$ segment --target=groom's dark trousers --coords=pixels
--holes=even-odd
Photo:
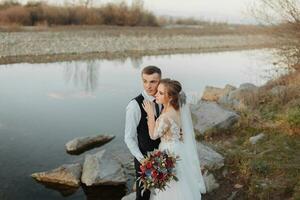
[[[138,145],[141,152],[145,157],[149,151],[153,151],[154,149],[158,149],[159,143],[160,143],[160,139],[155,140],[151,140],[148,129],[147,119],[147,115],[142,106],[142,105],[144,98],[141,94],[135,98],[140,108],[141,112],[141,118],[137,128],[137,133]],[[142,196],[142,184],[140,187],[138,182],[136,182],[136,200],[149,200],[150,196],[150,191],[146,189]],[[136,178],[140,177],[139,171],[140,173],[140,164],[138,160],[134,159],[135,168],[136,172]]]

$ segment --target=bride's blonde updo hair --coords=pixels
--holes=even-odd
[[[182,89],[181,83],[175,80],[172,80],[168,78],[164,78],[166,79],[161,79],[160,84],[163,84],[165,86],[167,95],[170,99],[170,103],[174,108],[175,110],[179,110],[180,105],[179,100],[180,93]]]

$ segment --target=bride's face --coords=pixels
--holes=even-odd
[[[157,89],[157,93],[155,94],[156,102],[160,104],[167,104],[169,102],[169,98],[168,96],[166,87],[162,84],[159,84]]]

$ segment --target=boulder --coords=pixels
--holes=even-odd
[[[198,155],[200,162],[201,168],[204,168],[209,170],[214,169],[218,169],[224,166],[224,157],[220,154],[218,153],[208,146],[201,143],[197,143],[197,147]]]
[[[258,90],[258,87],[251,83],[243,83],[237,88],[233,86],[229,85],[227,85],[223,88],[219,88],[210,86],[206,86],[205,90],[201,98],[202,100],[209,101],[213,101],[225,106],[240,110],[245,109],[246,105],[244,100],[247,96],[255,94]]]
[[[85,160],[83,166],[83,170],[81,178],[82,183],[83,183],[88,186],[95,186],[99,185],[112,186],[116,186],[125,185],[127,180],[124,170],[121,164],[113,155],[109,154],[106,150],[103,150],[99,152],[94,154],[89,154],[85,156]]]
[[[73,187],[79,187],[80,185],[80,180],[82,169],[82,167],[80,163],[76,163],[78,164],[66,164],[54,169],[50,171],[35,173],[34,173],[30,176],[32,177],[38,181],[45,183],[51,183],[63,185]]]
[[[66,151],[71,154],[79,154],[83,152],[92,148],[101,146],[115,138],[115,136],[111,135],[95,135],[97,136],[78,137],[66,143],[65,148],[66,146]]]
[[[257,88],[258,87],[251,83],[243,83],[242,85],[241,83],[238,89],[241,90],[256,90]]]
[[[224,95],[220,97],[218,101],[217,102],[222,105],[228,106],[236,109],[241,110],[246,108],[245,99],[247,97],[250,95],[256,95],[254,94],[258,91],[258,87],[253,84],[249,83],[242,83],[239,88],[231,91]]]
[[[135,200],[136,198],[136,193],[134,192],[131,193],[123,197],[121,200]]]
[[[257,135],[249,138],[249,140],[251,144],[255,144],[265,136],[264,133],[261,133]]]
[[[228,84],[227,84],[224,89],[222,88],[214,87],[210,86],[206,86],[202,96],[201,100],[210,101],[215,101],[217,102],[222,96],[226,95],[231,91],[235,90],[236,89],[235,87]]]
[[[203,175],[203,177],[206,189],[206,193],[209,193],[214,190],[218,188],[219,188],[219,184],[217,183],[215,178],[213,174],[210,173],[210,174],[206,171]]]
[[[192,116],[194,120],[194,127],[196,131],[203,135],[207,130],[212,129],[227,129],[231,127],[232,125],[238,121],[239,117],[236,113],[223,108],[217,104],[218,103],[212,102],[200,101],[199,103],[195,105],[191,105],[191,110]]]

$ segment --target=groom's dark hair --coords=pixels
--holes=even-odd
[[[142,73],[143,74],[152,75],[150,74],[158,73],[161,77],[161,71],[158,67],[154,66],[145,66],[147,67],[143,68]]]

